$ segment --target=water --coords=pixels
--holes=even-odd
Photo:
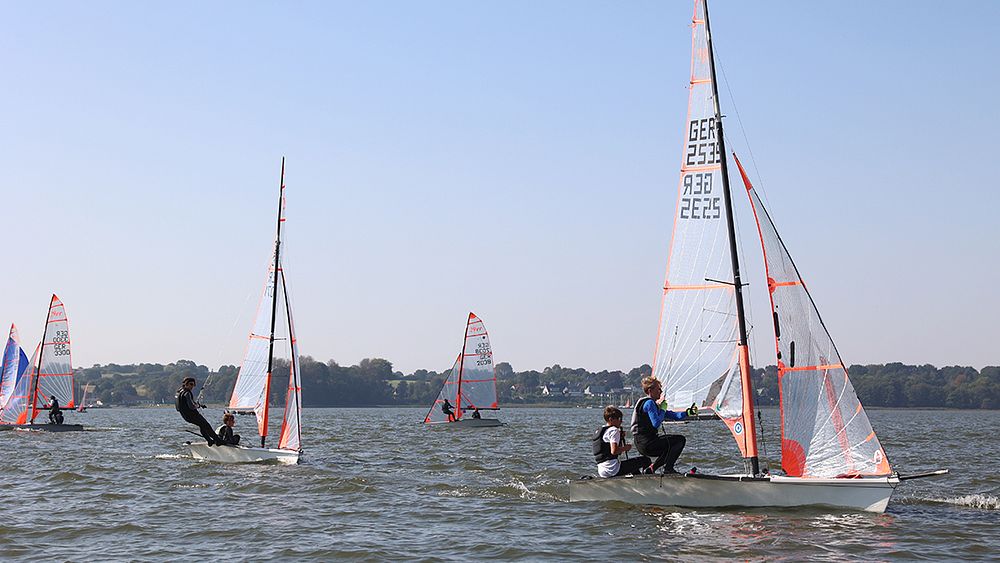
[[[602,423],[599,409],[509,409],[499,412],[509,427],[460,430],[419,426],[426,409],[305,409],[304,462],[297,466],[224,465],[190,460],[180,443],[192,437],[173,409],[114,409],[68,414],[69,422],[81,422],[92,430],[81,433],[0,432],[3,501],[0,505],[0,559],[45,557],[59,560],[266,559],[464,560],[727,559],[821,560],[866,559],[986,559],[1000,557],[1000,481],[994,461],[1000,456],[999,412],[873,410],[869,413],[891,460],[902,473],[948,466],[951,476],[907,482],[896,491],[885,515],[817,510],[690,510],[608,503],[568,503],[568,480],[593,471],[588,437]],[[736,449],[722,423],[710,421],[674,426],[689,439],[678,468],[733,470]],[[251,434],[251,420],[241,416],[236,430]],[[778,416],[766,412],[766,422],[773,423]]]

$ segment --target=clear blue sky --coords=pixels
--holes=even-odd
[[[624,370],[652,359],[680,159],[690,52],[689,1],[373,2],[9,2],[0,16],[1,107],[0,150],[6,255],[0,283],[0,321],[18,323],[29,348],[39,338],[50,292],[61,295],[70,317],[75,365],[190,359],[213,366],[239,362],[271,248],[279,159],[288,156],[288,268],[302,353],[351,365],[365,357],[386,357],[403,371],[451,366],[469,309],[484,318],[498,360],[526,370],[554,364]],[[1000,362],[996,155],[1000,3],[879,2],[803,3],[718,1],[711,5],[715,40],[775,221],[809,285],[845,361],[988,365]],[[759,336],[770,334],[759,255],[746,202],[737,191]],[[724,95],[731,148],[748,153],[729,95]],[[773,363],[773,346],[765,338],[756,354],[757,364]]]

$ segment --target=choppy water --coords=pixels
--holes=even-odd
[[[304,462],[298,466],[224,465],[190,460],[180,444],[191,437],[173,409],[108,409],[67,416],[91,428],[83,433],[0,432],[0,486],[0,558],[73,560],[266,559],[580,560],[685,559],[710,560],[981,559],[1000,558],[1000,442],[996,438],[1000,412],[869,411],[892,463],[903,473],[948,466],[953,474],[944,478],[911,481],[898,488],[884,515],[814,510],[698,510],[632,506],[618,503],[568,503],[568,481],[593,470],[588,436],[602,423],[598,409],[510,409],[499,412],[509,425],[503,428],[455,430],[418,425],[425,409],[305,409]],[[689,438],[678,468],[734,470],[735,447],[721,423],[708,421],[675,427]],[[251,421],[243,417],[237,429],[249,434]]]

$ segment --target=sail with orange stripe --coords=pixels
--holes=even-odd
[[[468,316],[462,353],[458,357],[438,396],[425,417],[424,423],[443,423],[461,420],[467,411],[476,410],[495,410],[499,408],[492,351],[487,331],[482,320],[471,311]],[[441,410],[446,401],[453,406],[453,415],[451,419]]]
[[[250,333],[246,350],[227,409],[231,412],[255,413],[258,425],[258,433],[261,438],[261,447],[264,447],[269,429],[269,405],[271,381],[276,365],[275,360],[276,352],[283,357],[287,356],[289,377],[285,393],[286,402],[279,436],[278,449],[301,450],[301,414],[302,404],[298,349],[294,328],[285,270],[282,264],[282,235],[286,220],[285,214],[286,208],[284,177],[284,158],[282,160],[277,226],[275,244],[253,326]]]
[[[883,476],[891,473],[888,460],[852,385],[842,359],[803,280],[761,200],[738,159],[736,161],[753,207],[764,254],[768,288],[772,304],[780,396],[782,468],[788,476],[807,477]]]
[[[717,113],[712,81],[711,56],[704,1],[695,1],[692,25],[692,52],[688,110],[677,200],[662,303],[659,331],[654,361],[654,374],[663,384],[664,395],[671,409],[682,410],[694,404],[705,411],[717,413],[730,429],[744,457],[756,456],[754,438],[746,429],[753,427],[744,420],[744,401],[741,369],[749,369],[749,364],[740,361],[738,321],[733,268],[723,190],[723,156],[717,137],[716,123]]]
[[[0,423],[9,424],[27,424],[30,404],[29,399],[31,391],[34,372],[37,368],[37,362],[40,346],[38,344],[30,360],[26,361],[18,370],[17,376],[10,394],[0,409]]]
[[[35,390],[32,401],[31,422],[54,395],[59,402],[60,407],[70,409],[74,408],[74,384],[71,357],[71,344],[68,321],[64,305],[54,293],[51,298],[40,354],[40,358],[34,384]]]
[[[29,366],[28,359],[20,345],[19,336],[16,327],[13,323],[10,328],[8,339],[4,349],[0,371],[0,409],[4,406],[12,394],[18,380]]]

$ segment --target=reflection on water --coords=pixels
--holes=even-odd
[[[594,472],[588,438],[601,423],[599,409],[504,409],[499,415],[511,424],[500,428],[455,430],[417,425],[426,409],[305,409],[304,463],[298,466],[224,465],[190,460],[181,445],[189,436],[173,409],[94,410],[73,419],[100,430],[71,434],[0,432],[0,480],[6,497],[25,501],[0,503],[0,558],[26,557],[54,545],[74,547],[56,558],[160,560],[168,557],[204,559],[221,551],[248,559],[281,558],[329,560],[343,558],[458,560],[698,559],[704,560],[985,559],[1000,553],[1000,485],[992,469],[1000,444],[982,438],[982,427],[996,427],[1000,413],[870,411],[871,417],[893,463],[903,471],[915,472],[954,464],[949,478],[909,481],[898,489],[885,515],[817,510],[691,510],[609,503],[568,503],[568,480]],[[722,425],[711,421],[676,426],[670,430],[689,437],[679,467],[697,466],[701,472],[730,471],[742,467],[730,436]],[[766,411],[765,425],[773,429],[777,416]]]

